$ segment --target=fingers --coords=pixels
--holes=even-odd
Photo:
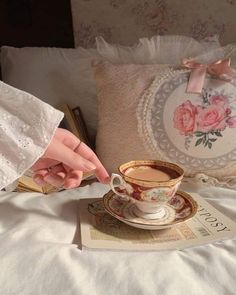
[[[99,181],[106,184],[107,183],[109,183],[110,179],[108,172],[106,170],[96,155],[86,144],[82,142],[75,151],[75,152],[80,154],[83,157],[88,160],[96,166],[95,174]]]
[[[37,174],[33,176],[33,179],[36,184],[40,186],[44,186],[46,183],[44,180],[42,175],[41,174]]]
[[[56,139],[63,142],[66,146],[72,149],[79,155],[84,159],[85,159],[91,163],[95,166],[95,173],[100,182],[105,183],[109,183],[110,179],[109,175],[104,167],[94,152],[84,143],[82,142],[80,145],[80,140],[74,135],[68,131],[67,130],[58,128],[56,133],[55,136]],[[68,165],[72,168],[73,166]]]
[[[84,172],[75,170],[67,169],[61,164],[51,167],[50,166],[50,170],[46,169],[38,170],[36,174],[33,176],[34,180],[38,185],[42,186],[46,184],[46,183],[51,185],[55,187],[63,187],[66,189],[74,188],[79,186],[82,180],[83,173]]]
[[[59,187],[57,188],[63,187],[64,183],[64,178],[61,177],[61,176],[54,174],[50,174],[50,173],[46,175],[43,179],[45,182],[55,187]]]
[[[61,164],[55,166],[50,168],[50,170],[46,169],[42,169],[37,171],[34,176],[33,178],[36,183],[41,186],[45,185],[47,183],[55,187],[61,187],[63,186],[66,175],[66,172],[64,168]]]
[[[35,162],[35,163],[31,168],[32,172],[33,171],[43,170],[46,169],[47,172],[48,170],[46,168],[52,167],[58,165],[59,163],[58,161],[47,158],[40,158],[39,160]]]
[[[83,175],[83,172],[82,171],[78,171],[74,170],[68,173],[64,182],[64,188],[68,189],[78,187],[81,183]]]
[[[96,166],[88,160],[84,158],[80,155],[76,153],[71,149],[56,139],[53,139],[47,150],[46,157],[47,157],[51,159],[56,160],[65,164],[75,170],[85,171],[83,172],[91,171],[96,169]]]
[[[70,166],[71,170],[87,172],[90,171],[94,171],[99,181],[103,183],[108,183],[110,179],[108,174],[106,170],[96,155],[85,143],[81,143],[79,139],[74,135],[70,132],[64,129],[60,129],[58,128],[49,146],[44,155],[44,157],[56,162],[60,162],[64,164],[64,166]],[[36,164],[34,168],[43,168],[43,164]],[[80,177],[78,173],[76,182],[78,184]],[[45,161],[44,165],[48,165],[47,161]],[[70,186],[68,183],[66,186]]]

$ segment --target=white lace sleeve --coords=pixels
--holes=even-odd
[[[43,154],[51,140],[52,137],[64,114],[55,109],[51,106],[43,102],[32,95],[8,85],[0,81],[0,189],[5,187],[17,179],[36,162],[39,157]]]

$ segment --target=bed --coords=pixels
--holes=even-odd
[[[1,275],[1,294],[140,294],[235,294],[235,279],[234,275],[236,267],[235,254],[236,243],[235,239],[179,251],[149,252],[135,252],[80,249],[79,220],[78,222],[79,198],[101,197],[109,188],[97,183],[70,191],[66,191],[54,194],[47,197],[37,193],[11,193],[1,192],[0,205],[1,224],[0,247]],[[200,188],[199,191],[202,196],[220,211],[236,222],[235,192],[229,189],[209,188]]]
[[[79,206],[79,200],[85,198],[100,198],[109,190],[109,186],[94,181],[90,184],[83,183],[81,187],[71,190],[53,193],[47,196],[35,192],[21,193],[0,191],[0,293],[6,295],[20,294],[25,295],[58,294],[56,295],[75,294],[173,294],[180,295],[185,294],[198,295],[205,294],[228,295],[235,294],[236,284],[235,280],[236,266],[236,239],[227,240],[183,250],[165,251],[160,252],[154,251],[124,251],[90,250],[83,247],[80,235]],[[15,47],[29,46],[27,50],[5,48],[3,62],[5,82],[10,82],[16,87],[21,87],[53,105],[67,103],[72,107],[81,106],[85,113],[85,120],[88,127],[90,138],[93,142],[96,135],[96,118],[97,108],[95,104],[96,97],[95,86],[91,87],[87,84],[91,76],[91,72],[86,70],[92,58],[97,57],[97,53],[92,49],[74,49],[71,16],[69,1],[60,1],[61,7],[59,17],[55,17],[55,23],[61,24],[62,14],[65,24],[60,33],[56,24],[52,31],[46,29],[41,37],[33,30],[31,18],[35,3],[31,1],[23,1],[22,11],[27,17],[19,20],[14,13],[18,8],[17,1],[5,1],[0,4],[0,18],[4,19],[7,10],[11,12],[11,22],[5,21],[9,26],[7,35],[0,31],[0,44]],[[234,189],[219,186],[190,183],[182,185],[182,190],[198,193],[210,203],[223,213],[236,222],[236,193]],[[74,76],[78,74],[76,64],[78,56],[83,58],[83,63],[79,64],[81,73],[84,79],[80,81],[82,88],[76,88],[78,81],[73,79],[73,83],[66,88],[68,92],[58,91],[59,81],[69,75]],[[45,72],[40,74],[39,68],[45,68],[49,59],[53,59],[53,80],[56,86],[51,88],[45,82]],[[40,66],[42,51],[29,48],[37,46],[49,47],[50,45],[61,49],[47,49],[47,60]],[[27,59],[35,60],[39,57],[34,70],[34,79],[29,79],[31,71],[27,67]],[[51,24],[52,9],[46,13],[44,21],[45,28]],[[19,32],[25,32],[24,26],[31,27],[32,31],[19,37]],[[36,8],[44,14],[45,10],[44,1],[40,1],[41,8]],[[13,61],[16,66],[13,74],[9,66]],[[90,98],[85,104],[85,96]],[[37,22],[41,21],[40,14]],[[60,60],[66,61],[62,65]],[[24,65],[22,70],[19,64]],[[23,76],[28,78],[19,79]]]

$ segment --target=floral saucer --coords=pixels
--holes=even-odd
[[[108,193],[104,195],[103,200],[105,210],[114,217],[127,224],[134,227],[139,228],[151,230],[156,230],[165,229],[173,226],[190,219],[196,214],[198,206],[196,202],[190,195],[185,192],[179,191],[176,194],[169,202],[169,203],[163,206],[165,210],[165,214],[162,218],[154,219],[146,219],[140,216],[140,212],[137,213],[138,208],[136,207],[135,202],[131,199],[127,199],[123,197],[116,195],[113,191],[109,191]]]

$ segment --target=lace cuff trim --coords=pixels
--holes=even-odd
[[[30,94],[10,86],[0,81],[0,166],[0,189],[4,188],[19,178],[27,170],[43,155],[53,136],[55,131],[63,117],[63,113],[57,110]]]

